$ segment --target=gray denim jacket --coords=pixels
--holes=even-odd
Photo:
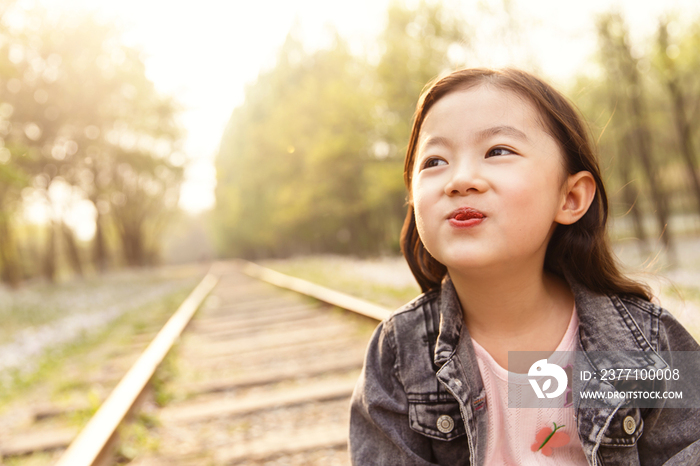
[[[364,367],[352,398],[350,424],[350,454],[353,465],[484,465],[487,435],[487,408],[485,393],[469,333],[463,322],[461,308],[451,281],[446,277],[441,288],[422,295],[396,311],[378,326],[369,344]],[[622,402],[604,409],[584,408],[577,403],[574,407],[579,437],[589,464],[605,466],[622,465],[700,465],[700,409],[644,409],[623,407]],[[664,309],[638,298],[599,295],[571,282],[580,323],[577,350],[585,351],[700,351],[700,347],[690,334]],[[628,435],[622,421],[630,416],[635,420],[635,431]]]

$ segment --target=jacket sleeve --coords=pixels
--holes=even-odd
[[[671,408],[661,409],[656,408],[647,410],[644,417],[644,431],[638,447],[641,465],[655,465],[676,466],[694,464],[700,464],[700,408],[696,405],[700,398],[696,392],[689,403],[695,405],[686,409]],[[700,346],[689,332],[667,311],[663,310],[659,317],[658,350],[663,351],[695,352],[687,361],[691,361],[694,369],[700,370]],[[686,375],[697,378],[697,373]],[[695,386],[695,390],[700,390],[700,386]],[[685,367],[686,372],[689,368]]]
[[[430,462],[431,454],[431,444],[428,438],[412,430],[409,426],[407,397],[399,375],[395,335],[390,320],[384,322],[375,330],[368,347],[363,369],[354,391],[351,403],[349,449],[352,464],[357,466],[376,465],[409,465],[424,466],[436,464]]]

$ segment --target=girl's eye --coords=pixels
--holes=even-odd
[[[487,154],[487,157],[499,156],[513,154],[515,153],[509,149],[501,147],[491,149]]]
[[[423,164],[422,168],[429,168],[447,164],[447,162],[441,158],[437,158],[433,157],[426,160]]]

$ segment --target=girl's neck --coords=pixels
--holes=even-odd
[[[566,282],[542,269],[530,267],[522,268],[511,266],[490,274],[482,270],[475,273],[448,270],[462,306],[464,320],[472,337],[483,346],[495,357],[494,351],[554,350],[566,331],[573,307],[573,296]]]

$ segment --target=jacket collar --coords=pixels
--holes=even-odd
[[[568,279],[571,289],[574,294],[579,321],[579,335],[582,350],[587,352],[594,351],[626,351],[630,352],[653,351],[653,347],[643,333],[624,302],[616,295],[604,295],[593,292],[574,280]]]
[[[456,291],[448,274],[447,273],[442,282],[439,300],[439,311],[440,317],[438,338],[435,346],[434,361],[437,367],[442,367],[449,358],[453,355],[456,350],[462,331],[469,333],[464,324],[462,309]]]

